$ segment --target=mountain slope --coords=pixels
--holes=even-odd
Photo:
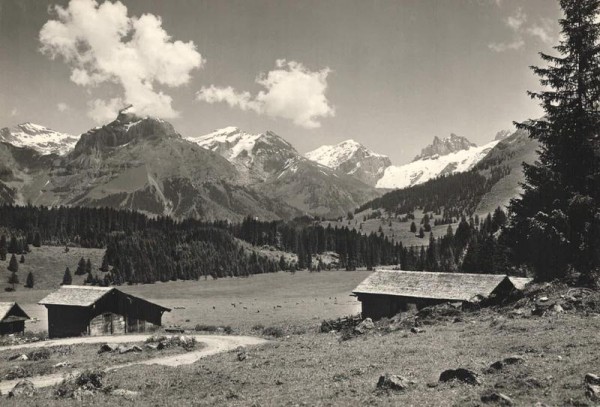
[[[523,180],[522,162],[531,163],[536,160],[538,144],[535,140],[530,139],[525,131],[519,130],[500,141],[496,140],[494,145],[481,160],[474,164],[470,170],[432,179],[426,182],[389,192],[382,196],[361,206],[357,211],[384,209],[387,213],[405,214],[419,209],[441,213],[443,218],[458,218],[464,214],[468,215],[473,214],[485,215],[500,206],[506,206],[510,200],[520,193],[520,184]],[[474,150],[470,149],[445,156],[447,157]],[[410,165],[435,160],[421,160]]]
[[[171,215],[175,217],[196,217],[210,220],[217,219],[239,220],[248,215],[256,216],[262,219],[274,219],[297,216],[302,213],[295,209],[246,187],[238,182],[239,173],[227,160],[182,138],[169,123],[159,119],[121,113],[116,120],[104,126],[93,129],[83,134],[73,150],[65,156],[44,162],[42,166],[34,167],[36,154],[32,149],[23,149],[33,155],[30,164],[18,166],[19,170],[6,185],[16,187],[17,192],[13,198],[18,203],[30,202],[36,204],[53,206],[57,205],[126,208],[156,215]],[[19,148],[3,143],[6,156],[17,162],[15,153],[21,153]]]
[[[436,157],[434,156],[441,156],[456,153],[463,150],[467,150],[473,147],[477,147],[476,144],[472,143],[464,137],[458,136],[453,133],[448,137],[441,139],[435,136],[431,144],[422,149],[421,153],[412,160],[415,161]]]
[[[378,180],[383,176],[385,169],[391,165],[390,157],[373,152],[354,140],[347,140],[335,145],[325,145],[305,154],[305,157],[320,164],[356,178],[368,185],[375,186]]]
[[[27,147],[32,149],[43,155],[52,154],[63,155],[69,152],[75,145],[79,138],[65,133],[57,132],[43,126],[27,122],[11,128],[6,128],[0,129],[0,142],[5,142],[17,147]]]
[[[194,142],[203,148],[217,153],[233,164],[242,176],[241,181],[247,184],[252,184],[266,180],[271,177],[278,175],[284,168],[288,160],[295,158],[300,154],[285,140],[270,131],[260,134],[249,134],[235,127],[227,127],[204,136],[194,137],[188,137],[187,140]]]
[[[233,164],[242,175],[241,181],[247,186],[263,194],[285,203],[304,213],[326,217],[337,217],[380,194],[377,190],[355,178],[321,165],[301,156],[293,146],[274,133],[270,132],[252,135],[233,127],[227,127],[204,136],[188,138],[204,148],[219,154]]]
[[[436,177],[469,170],[491,151],[500,141],[495,140],[482,146],[473,146],[443,155],[435,154],[431,156],[426,155],[410,163],[402,166],[391,166],[386,169],[383,176],[377,183],[377,188],[404,188],[423,183]],[[438,151],[434,149],[425,149],[422,151]]]

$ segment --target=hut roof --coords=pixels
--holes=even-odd
[[[531,278],[517,277],[508,276],[509,281],[510,281],[517,290],[523,290],[526,285],[532,281],[532,279]]]
[[[44,305],[58,305],[81,306],[90,306],[93,304],[106,294],[114,289],[114,287],[101,287],[87,286],[65,285],[58,290],[51,293],[40,301],[39,304]]]
[[[352,293],[359,294],[374,294],[456,301],[468,301],[478,295],[488,297],[494,290],[506,277],[505,275],[449,273],[382,270],[377,270],[363,281]]]
[[[82,286],[70,285],[65,285],[55,292],[51,293],[40,301],[39,304],[44,305],[53,305],[76,306],[85,307],[93,305],[104,296],[110,292],[115,291],[130,298],[134,298],[145,303],[153,305],[167,311],[170,311],[170,309],[143,299],[123,292],[113,287]]]
[[[4,321],[7,322],[11,322],[8,320],[26,320],[31,319],[22,309],[17,303],[13,302],[0,302],[0,322]]]

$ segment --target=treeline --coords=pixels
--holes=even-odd
[[[431,232],[428,246],[415,246],[406,248],[402,251],[401,264],[404,270],[422,271],[455,272],[495,274],[514,274],[514,269],[511,265],[510,251],[503,240],[496,237],[507,222],[507,214],[500,207],[480,222],[471,216],[468,220],[463,216],[455,232],[449,224],[444,236],[435,237]]]
[[[508,166],[499,166],[491,168],[489,177],[485,177],[475,170],[443,176],[412,187],[392,191],[361,206],[354,213],[358,213],[370,209],[376,210],[385,209],[388,213],[398,215],[410,213],[417,209],[421,209],[425,212],[432,212],[441,214],[443,218],[459,218],[473,214],[482,197],[502,178],[511,172]]]
[[[360,267],[370,268],[379,265],[385,265],[398,264],[402,250],[402,244],[392,242],[386,237],[374,234],[367,236],[354,229],[350,229],[346,227],[340,228],[325,227],[312,223],[293,221],[285,222],[279,221],[265,222],[248,217],[240,224],[231,226],[230,229],[234,236],[256,246],[269,245],[283,251],[292,252],[298,255],[298,261],[297,268],[302,269],[306,268],[312,269],[318,266],[312,263],[313,255],[329,252],[334,252],[338,254],[340,259],[338,267],[348,270],[353,270]]]

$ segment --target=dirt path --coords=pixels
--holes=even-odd
[[[155,364],[175,367],[194,363],[204,357],[231,350],[241,346],[254,346],[263,344],[268,341],[260,338],[247,336],[192,335],[197,341],[205,346],[199,350],[176,355],[155,358],[111,366],[104,368],[108,371],[136,365],[151,365]],[[147,339],[149,335],[124,335],[122,336],[105,336],[78,338],[71,338],[52,340],[27,344],[1,347],[0,350],[14,350],[27,348],[44,347],[63,345],[105,343],[121,343],[142,342]],[[61,382],[67,374],[59,373],[27,378],[37,387],[45,387],[54,385]],[[7,381],[0,381],[0,390],[4,395],[13,388],[21,379]],[[79,371],[73,371],[68,374],[77,374]]]

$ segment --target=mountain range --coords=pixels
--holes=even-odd
[[[273,132],[251,134],[234,127],[228,127],[203,135],[183,137],[166,121],[151,117],[140,117],[123,110],[114,121],[86,132],[78,137],[54,131],[39,125],[28,123],[0,130],[0,202],[20,204],[106,206],[136,210],[155,215],[238,220],[249,215],[264,219],[277,219],[308,215],[330,218],[341,216],[391,189],[409,187],[443,175],[469,170],[491,155],[498,159],[518,161],[521,156],[511,148],[512,156],[506,156],[507,132],[500,132],[494,141],[479,147],[464,138],[455,135],[442,139],[435,137],[410,164],[395,166],[388,157],[370,150],[354,140],[323,146],[303,155],[284,139]],[[505,182],[504,190],[515,193],[521,174],[515,174]],[[513,141],[514,147],[525,148],[519,141]]]

